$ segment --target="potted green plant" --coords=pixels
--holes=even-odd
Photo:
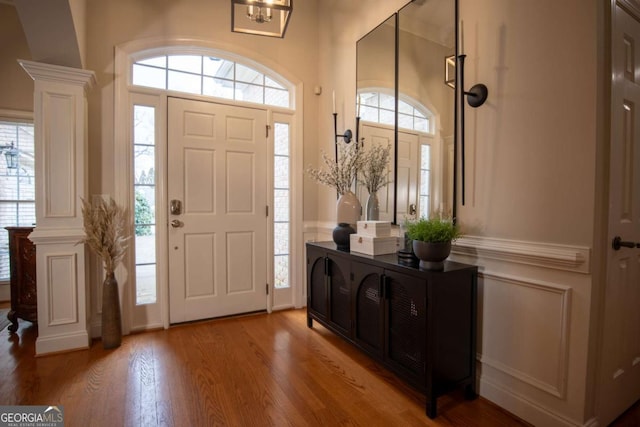
[[[444,266],[444,261],[449,255],[451,251],[451,243],[461,236],[459,228],[452,219],[443,217],[438,215],[435,215],[430,218],[421,218],[417,220],[406,221],[405,225],[407,237],[412,240],[412,247],[415,254],[420,260],[420,267],[433,270],[441,270]]]

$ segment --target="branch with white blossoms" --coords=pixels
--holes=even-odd
[[[127,248],[126,242],[130,237],[126,236],[125,226],[127,217],[125,209],[120,206],[111,198],[107,201],[99,197],[93,204],[81,198],[82,204],[82,211],[85,235],[81,242],[87,244],[102,260],[107,274],[113,273],[115,269],[124,256]]]
[[[336,161],[328,156],[323,150],[322,155],[322,159],[325,165],[325,169],[317,169],[310,167],[306,170],[307,174],[318,183],[334,188],[340,196],[350,190],[359,169],[363,166],[363,159],[361,150],[357,148],[356,144],[346,144],[340,141],[338,144],[338,160]]]
[[[363,166],[358,170],[359,182],[367,189],[370,194],[378,191],[378,190],[391,182],[389,171],[389,163],[391,146],[389,143],[386,147],[381,145],[371,145],[369,149],[364,150],[363,157]]]

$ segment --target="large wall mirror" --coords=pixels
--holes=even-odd
[[[378,193],[380,204],[380,219],[400,223],[407,219],[429,216],[433,211],[453,215],[455,207],[454,173],[455,169],[455,99],[454,82],[445,83],[447,58],[456,54],[456,0],[416,0],[409,3],[357,42],[356,108],[360,117],[360,136],[364,138],[365,149],[369,144],[391,144],[393,156],[390,169],[394,182]],[[357,195],[364,206],[368,197],[366,189],[359,186]],[[449,77],[454,72],[449,68]]]

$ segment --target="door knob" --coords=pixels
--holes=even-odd
[[[612,248],[615,250],[620,250],[622,246],[623,247],[630,248],[640,248],[640,243],[636,243],[628,241],[622,241],[621,237],[619,236],[615,236],[612,242]]]
[[[171,221],[171,226],[175,228],[179,228],[183,226],[184,225],[182,221],[175,219]]]

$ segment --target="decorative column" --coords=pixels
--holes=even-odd
[[[37,274],[38,336],[36,343],[36,355],[89,347],[90,341],[89,324],[88,257],[84,244],[78,244],[84,235],[80,198],[88,198],[88,175],[87,108],[86,93],[95,83],[95,74],[90,71],[30,61],[19,60],[20,64],[34,80],[35,176],[36,227],[29,237],[36,244]]]

